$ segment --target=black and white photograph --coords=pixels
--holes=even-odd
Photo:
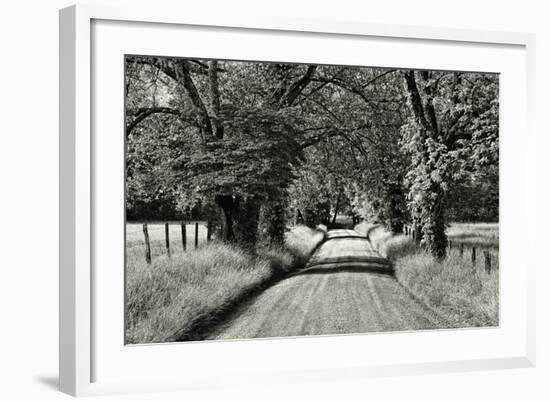
[[[464,0],[449,8],[434,0],[380,2],[309,0],[183,2],[179,0],[31,0],[4,4],[2,25],[3,133],[2,257],[1,399],[55,401],[93,396],[105,401],[200,401],[365,400],[401,401],[550,400],[550,336],[548,246],[550,183],[550,137],[546,120],[550,104],[550,28],[546,3]]]
[[[489,327],[499,327],[499,75],[495,73],[410,69],[367,66],[299,64],[275,62],[125,55],[125,145],[125,299],[125,344],[353,334]]]

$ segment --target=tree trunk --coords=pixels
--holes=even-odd
[[[296,209],[296,224],[304,224],[304,218],[300,210],[301,209]]]
[[[446,256],[448,241],[446,234],[444,206],[445,204],[445,193],[440,189],[433,191],[434,200],[433,206],[426,213],[431,217],[425,221],[422,226],[422,232],[424,241],[426,244],[427,249],[431,255],[440,260],[444,259]]]
[[[257,241],[258,236],[257,236],[261,203],[258,198],[250,198],[244,199],[240,197],[236,196],[235,201],[234,226],[235,242],[242,247],[251,251],[254,251]]]
[[[214,136],[218,139],[222,139],[224,135],[224,127],[222,122],[220,118],[220,97],[217,72],[218,65],[216,60],[210,60],[208,63],[209,68],[208,71],[209,82],[210,100],[210,104],[211,118],[214,131]]]
[[[315,228],[317,224],[319,224],[316,213],[314,209],[310,207],[306,207],[304,210],[304,223],[307,227],[314,228]]]
[[[178,59],[175,65],[175,73],[178,83],[181,83],[197,112],[197,122],[201,128],[204,142],[215,139],[211,121],[206,106],[201,97],[195,85],[190,73],[189,61],[182,59]]]
[[[216,196],[216,202],[223,212],[224,218],[223,231],[223,240],[227,242],[236,244],[252,251],[256,244],[259,218],[260,202],[257,198],[252,198],[244,199],[238,196],[224,195]]]
[[[422,239],[423,235],[422,230],[422,225],[420,221],[416,219],[415,220],[413,223],[413,239],[418,243],[420,243]]]
[[[284,235],[286,227],[286,219],[285,212],[288,205],[288,200],[284,198],[280,198],[264,205],[262,209],[260,223],[262,238],[262,242],[269,244],[269,245],[282,246],[284,242]]]
[[[420,200],[413,207],[413,214],[416,220],[415,225],[421,226],[422,240],[430,254],[439,260],[446,257],[447,240],[445,229],[445,205],[446,195],[440,183],[448,180],[446,166],[442,158],[441,152],[435,152],[430,148],[428,139],[435,143],[440,143],[441,137],[435,109],[433,105],[433,91],[429,83],[430,74],[426,72],[419,73],[425,84],[423,91],[423,96],[421,96],[416,80],[414,70],[405,72],[405,80],[410,97],[410,102],[415,119],[423,136],[418,139],[418,147],[417,152],[422,156],[415,164],[414,168],[417,173],[417,178],[422,179],[422,184],[413,196],[418,196]],[[432,175],[435,171],[439,177],[438,182],[434,182]],[[415,239],[419,242],[420,236],[418,230],[415,230]]]
[[[216,196],[215,200],[218,206],[222,209],[224,220],[223,219],[222,236],[223,240],[227,242],[233,242],[234,240],[233,220],[234,210],[235,205],[234,204],[233,197],[229,195],[220,195]]]
[[[400,216],[395,218],[390,219],[390,229],[393,235],[398,235],[403,233],[403,230],[404,224]]]
[[[340,196],[340,192],[337,197],[334,213],[332,220],[332,224],[333,226],[336,222],[337,215],[339,210]]]
[[[389,225],[391,232],[395,235],[403,233],[404,217],[405,198],[403,190],[399,184],[388,184],[388,193],[389,203],[388,207]]]

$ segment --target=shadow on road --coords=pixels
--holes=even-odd
[[[288,278],[304,275],[323,274],[333,274],[341,272],[354,273],[366,273],[387,276],[394,276],[394,271],[389,265],[382,265],[378,266],[374,265],[366,265],[358,262],[356,263],[352,263],[318,266],[310,267],[289,276]]]

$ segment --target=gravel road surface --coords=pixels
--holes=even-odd
[[[306,269],[276,284],[241,306],[229,319],[216,327],[207,339],[230,339],[354,333],[430,329],[445,327],[445,323],[438,315],[403,288],[391,274],[391,266],[372,247],[366,238],[352,230],[329,230],[328,240],[321,245],[312,256]]]

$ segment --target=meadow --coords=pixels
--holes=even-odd
[[[170,229],[171,246],[175,244],[169,258],[164,246],[164,226],[159,225],[160,230],[150,229],[152,256],[152,264],[146,264],[143,238],[136,226],[129,223],[127,228],[126,267],[126,344],[135,344],[190,340],[195,339],[198,331],[216,322],[222,314],[232,308],[250,293],[302,267],[318,244],[324,240],[325,234],[322,230],[314,230],[299,225],[286,233],[284,246],[280,247],[262,247],[253,255],[241,250],[235,246],[214,241],[206,243],[206,232],[199,231],[199,246],[196,250],[188,245],[186,253],[181,245],[181,228],[177,225]],[[194,237],[188,242],[193,244]]]
[[[499,223],[452,223],[448,228],[447,233],[449,241],[453,244],[464,244],[470,246],[478,246],[482,248],[499,248]]]
[[[140,259],[145,261],[145,242],[143,230],[143,225],[140,223],[126,223],[126,254],[128,263],[138,263]],[[165,228],[164,224],[156,224],[148,223],[148,229],[152,258],[158,257],[166,254],[165,239]],[[183,256],[183,251],[181,225],[175,224],[169,225],[170,251],[173,256]],[[193,248],[195,240],[195,224],[186,224],[187,249]],[[205,225],[199,223],[198,242],[201,246],[206,242],[207,236],[207,230]]]
[[[438,261],[428,254],[415,242],[409,237],[402,235],[393,236],[381,227],[373,228],[369,234],[370,240],[380,254],[390,259],[394,265],[396,279],[416,297],[445,317],[448,322],[448,327],[476,327],[499,326],[499,294],[498,223],[454,223],[449,226],[447,233],[452,246],[444,260]],[[471,249],[472,245],[490,253],[491,261],[490,273],[485,270],[484,261],[481,257],[473,264],[471,258]],[[358,226],[359,231],[366,231],[367,225]],[[461,255],[460,244],[464,244],[464,249]]]

